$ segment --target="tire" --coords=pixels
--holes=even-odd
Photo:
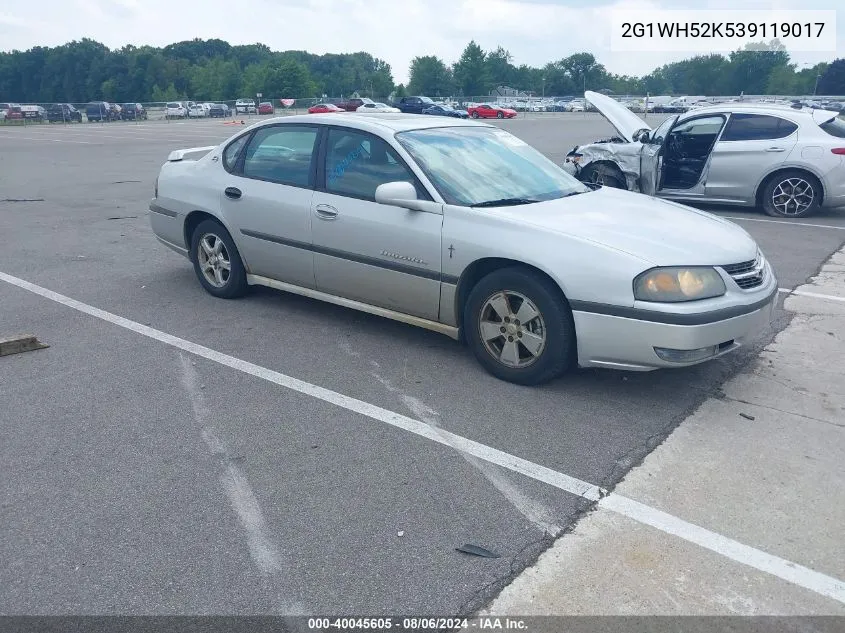
[[[204,220],[196,227],[191,238],[190,256],[196,274],[203,288],[210,294],[216,297],[226,299],[235,299],[243,296],[247,293],[249,288],[246,278],[246,271],[236,246],[227,230],[219,222],[212,220]],[[217,253],[229,262],[229,272],[227,276],[224,269],[216,268],[216,271],[209,271],[209,278],[203,271],[204,264],[209,263],[208,256],[203,254],[207,251],[200,245],[203,241],[209,248],[221,246]]]
[[[477,119],[479,118],[479,114],[476,112],[472,112],[471,115],[472,118]]]
[[[521,267],[509,267],[492,272],[480,280],[470,292],[464,309],[463,322],[465,338],[477,360],[490,374],[504,381],[530,386],[543,384],[563,374],[574,364],[575,350],[575,330],[571,311],[559,288],[550,280],[528,269]],[[523,324],[514,318],[525,306],[533,316]],[[497,303],[501,311],[507,310],[510,314],[506,318],[493,307]],[[509,352],[513,352],[510,363],[502,359]],[[482,330],[495,337],[486,340]],[[503,297],[509,297],[504,309]],[[530,352],[526,341],[531,341]],[[505,328],[504,334],[497,331]]]
[[[769,216],[791,218],[805,217],[813,214],[819,210],[823,192],[821,185],[815,177],[802,170],[793,169],[781,172],[768,179],[762,188],[761,197],[761,205],[764,212]]]
[[[502,112],[497,112],[497,118],[500,119],[504,118],[504,116]]]
[[[627,189],[624,178],[618,169],[602,163],[587,165],[579,175],[579,179],[583,182],[594,185],[612,187],[610,188]]]

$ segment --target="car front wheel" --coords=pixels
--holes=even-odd
[[[497,116],[497,118],[501,119],[505,116],[504,115],[502,112],[498,112],[496,116]]]
[[[604,186],[623,189],[626,188],[624,177],[617,169],[605,164],[600,163],[589,165],[584,168],[579,176],[580,180],[594,187],[600,187]]]
[[[550,279],[530,270],[518,266],[495,271],[482,278],[471,291],[466,303],[463,320],[466,339],[479,363],[491,374],[502,380],[523,385],[539,385],[558,377],[572,366],[575,352],[575,329],[569,306],[559,289]]]
[[[777,175],[769,180],[764,187],[761,196],[762,207],[765,213],[770,216],[791,218],[808,216],[816,212],[820,207],[822,196],[821,186],[817,179],[809,174],[800,170],[788,170]]]
[[[218,298],[233,299],[245,295],[248,290],[245,268],[234,243],[230,235],[222,225],[212,220],[204,220],[197,227],[192,234],[190,255],[198,279],[207,292]]]

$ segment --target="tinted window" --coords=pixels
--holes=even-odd
[[[326,156],[326,190],[332,193],[373,200],[377,186],[390,182],[405,181],[416,185],[415,178],[387,142],[377,137],[357,131],[332,129],[329,133]],[[424,194],[418,191],[418,195]]]
[[[772,116],[749,114],[733,114],[721,139],[723,141],[758,140],[777,139],[787,137],[797,129],[797,125],[787,120]]]
[[[224,166],[229,172],[234,168],[246,142],[249,137],[249,134],[245,134],[233,142],[224,150],[223,159]]]
[[[699,135],[716,135],[719,131],[724,121],[723,117],[719,116],[712,116],[693,119],[682,122],[672,129],[672,135],[694,136]]]
[[[316,128],[300,126],[274,126],[259,129],[253,136],[247,147],[244,160],[243,175],[295,186],[309,186],[312,158],[317,132]]]
[[[831,136],[842,138],[845,138],[845,121],[837,117],[820,125],[821,129]]]

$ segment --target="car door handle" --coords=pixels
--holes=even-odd
[[[331,220],[336,219],[338,215],[338,211],[333,207],[329,205],[322,204],[315,206],[315,214],[320,218],[326,220]]]
[[[242,195],[241,190],[235,187],[227,187],[224,191],[224,193],[228,198],[233,199],[240,199]]]
[[[771,147],[764,150],[767,152],[782,152],[786,151],[785,148],[779,147]]]

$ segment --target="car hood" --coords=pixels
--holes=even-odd
[[[758,245],[745,230],[733,223],[714,215],[673,202],[613,188],[602,188],[591,192],[534,204],[486,209],[498,216],[546,230],[588,240],[628,254],[654,266],[728,265],[756,259]]]
[[[601,114],[612,124],[619,134],[629,142],[633,141],[634,134],[640,130],[651,130],[651,128],[636,114],[630,110],[621,103],[605,95],[590,91],[585,91],[585,99],[598,109]]]

